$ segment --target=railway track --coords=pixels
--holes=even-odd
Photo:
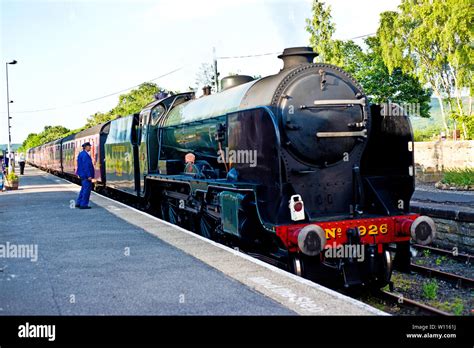
[[[438,309],[419,302],[405,297],[399,294],[383,290],[381,290],[374,293],[373,296],[380,300],[402,307],[412,309],[419,315],[425,315],[434,316],[432,315],[441,316],[451,316],[451,314]]]
[[[432,252],[434,254],[440,255],[452,258],[452,259],[469,264],[471,263],[474,257],[474,256],[466,253],[461,253],[455,252],[452,250],[447,250],[434,247],[430,246],[425,246],[417,244],[413,244],[412,247],[416,248],[415,249]]]
[[[421,275],[446,281],[455,285],[458,287],[470,288],[474,288],[474,279],[456,274],[440,270],[435,268],[423,266],[415,263],[411,263],[411,270]],[[470,266],[474,256],[466,253],[458,253],[451,250],[442,249],[430,246],[425,246],[414,244],[413,247],[418,250],[431,253],[435,255],[440,255],[465,264]]]
[[[474,287],[474,279],[469,278],[452,273],[450,273],[431,268],[414,264],[412,262],[411,266],[411,270],[419,274],[429,276],[427,277],[443,280],[451,283],[459,287],[471,288]]]

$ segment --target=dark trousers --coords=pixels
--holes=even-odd
[[[20,170],[20,174],[23,175],[24,173],[25,166],[25,162],[19,162]]]
[[[86,179],[81,179],[81,186],[82,186],[78,197],[76,201],[76,205],[83,207],[85,207],[89,205],[89,201],[92,187],[92,182]]]

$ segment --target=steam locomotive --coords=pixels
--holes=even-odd
[[[149,210],[154,210],[163,219],[186,228],[206,237],[226,244],[299,275],[323,283],[336,280],[347,287],[363,284],[380,288],[389,282],[393,267],[407,272],[410,264],[410,239],[420,244],[429,244],[437,231],[431,218],[410,213],[410,200],[414,190],[413,138],[409,117],[397,106],[371,105],[359,84],[347,73],[335,66],[312,62],[317,54],[309,47],[286,48],[280,57],[284,66],[277,74],[256,80],[243,74],[222,79],[222,92],[210,95],[209,87],[199,99],[191,92],[165,96],[147,105],[140,113],[123,117],[29,150],[28,159],[31,164],[74,179],[76,159],[82,143],[88,141],[94,146],[91,153],[96,169],[96,188],[121,192],[134,197]]]

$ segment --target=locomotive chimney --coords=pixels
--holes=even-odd
[[[314,59],[318,54],[310,47],[294,47],[290,48],[286,48],[281,55],[278,56],[278,58],[282,59],[284,63],[284,66],[282,70],[285,70],[299,65],[304,64],[312,63]]]
[[[204,86],[202,90],[203,90],[203,96],[207,96],[211,95],[211,86]]]

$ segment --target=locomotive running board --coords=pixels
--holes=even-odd
[[[344,132],[318,132],[316,133],[316,137],[320,138],[337,137],[367,137],[367,130],[365,129],[360,131]]]

